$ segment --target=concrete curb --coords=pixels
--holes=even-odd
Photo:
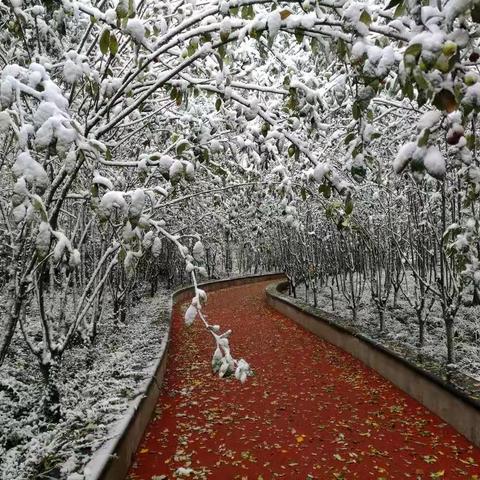
[[[334,321],[336,316],[313,307],[298,299],[294,299],[282,293],[289,284],[284,281],[280,281],[266,287],[267,303],[272,307],[319,337],[349,353],[377,372],[423,405],[453,427],[475,445],[480,447],[480,402],[465,393],[452,384],[446,382],[438,376],[424,370],[392,351],[353,329],[340,325]]]
[[[173,306],[187,299],[192,296],[193,286],[188,286],[172,292],[169,311],[168,329],[160,347],[160,353],[154,369],[152,377],[146,380],[143,389],[143,395],[139,395],[133,402],[123,418],[117,425],[112,436],[94,455],[85,469],[85,480],[120,480],[126,477],[129,469],[146,428],[150,421],[159,397],[167,363],[168,351]],[[270,280],[284,278],[284,274],[272,273],[235,277],[223,280],[204,282],[198,286],[208,292],[219,290],[223,288]]]

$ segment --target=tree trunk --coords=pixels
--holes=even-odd
[[[151,279],[151,283],[150,296],[153,297],[156,293],[158,289],[158,277],[156,276]]]
[[[383,332],[385,327],[385,322],[384,317],[385,319],[385,313],[384,308],[380,307],[378,310],[379,316],[379,324],[380,332]]]
[[[2,366],[19,320],[20,312],[23,305],[25,287],[22,282],[19,287],[20,289],[19,295],[14,300],[10,307],[8,315],[6,315],[1,330],[2,335],[0,338],[0,366]],[[11,283],[7,290],[12,297],[14,296],[14,289]]]
[[[52,362],[46,364],[40,363],[40,369],[43,377],[44,387],[44,395],[43,404],[44,414],[48,422],[57,423],[61,419],[60,398],[60,394],[58,388],[60,365],[60,359],[52,359]]]
[[[399,288],[401,287],[397,286],[399,287],[394,287],[393,303],[393,307],[395,310],[398,306],[398,302]]]
[[[332,311],[335,311],[335,305],[334,290],[332,286],[328,287],[330,288],[331,296],[330,294],[331,299]]]
[[[447,317],[445,320],[446,335],[447,345],[447,364],[451,364],[455,363],[454,346],[454,323],[453,318]]]
[[[0,339],[0,366],[2,365],[5,359],[9,347],[15,331],[16,326],[18,322],[18,316],[9,315],[5,315],[2,327],[1,329],[2,335]]]
[[[424,346],[425,338],[425,320],[424,318],[421,310],[417,310],[417,316],[419,327],[419,346],[422,347]]]
[[[480,291],[478,287],[476,286],[475,285],[473,291],[472,306],[476,306],[480,305]]]

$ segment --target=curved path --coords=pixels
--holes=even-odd
[[[163,393],[158,402],[157,411],[138,450],[129,478],[151,480],[181,478],[179,467],[194,469],[189,478],[266,480],[281,478],[290,480],[321,479],[454,479],[480,480],[480,450],[414,400],[348,354],[319,339],[266,305],[264,291],[269,281],[250,285],[230,288],[210,293],[206,312],[211,322],[233,329],[232,350],[237,358],[244,357],[254,368],[256,374],[243,385],[234,379],[219,379],[211,373],[212,340],[198,323],[189,329],[182,324],[185,305],[175,307],[172,331],[172,342]]]

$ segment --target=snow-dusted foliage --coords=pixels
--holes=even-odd
[[[62,414],[58,380],[64,355],[77,340],[94,346],[105,298],[111,295],[119,325],[126,324],[136,285],[148,278],[154,291],[159,276],[188,278],[197,288],[185,318],[187,324],[200,319],[216,341],[212,367],[223,377],[227,372],[244,382],[250,371],[247,361],[232,358],[227,332],[207,323],[205,300],[197,286],[197,277],[214,275],[220,262],[225,273],[235,268],[233,250],[238,253],[238,265],[272,267],[277,254],[289,276],[308,257],[308,277],[317,278],[322,267],[313,247],[287,256],[276,228],[278,218],[284,231],[323,242],[328,256],[341,246],[343,290],[354,313],[365,287],[365,272],[370,272],[373,300],[382,319],[393,271],[412,271],[422,299],[422,288],[442,306],[450,363],[453,359],[454,320],[461,305],[469,298],[480,302],[479,217],[480,169],[478,158],[477,123],[480,101],[478,25],[480,10],[475,1],[413,2],[402,0],[309,0],[305,1],[193,0],[13,0],[0,3],[1,282],[9,300],[0,327],[0,365],[5,359],[15,331],[21,333],[45,380],[43,413],[49,422],[60,421]],[[169,265],[159,272],[151,265]]]

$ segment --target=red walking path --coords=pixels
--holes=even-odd
[[[185,478],[269,480],[278,478],[299,480],[314,479],[480,479],[480,451],[441,420],[376,373],[348,354],[309,333],[266,305],[264,290],[268,282],[225,289],[210,294],[206,310],[210,323],[233,329],[231,343],[233,356],[246,358],[256,373],[243,384],[232,378],[222,380],[212,374],[210,365],[213,341],[198,322],[188,329],[182,322],[186,305],[175,307],[172,329],[172,340],[164,386],[155,415],[138,450],[128,478],[151,480]],[[190,471],[190,478],[180,475]]]

